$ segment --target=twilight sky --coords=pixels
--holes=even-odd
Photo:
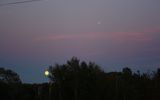
[[[3,6],[0,7],[0,66],[11,69],[15,71],[20,75],[23,82],[43,82],[47,81],[43,75],[44,70],[50,65],[57,63],[64,63],[68,60],[73,56],[75,56],[82,60],[89,61],[94,61],[99,65],[106,71],[118,71],[122,68],[127,66],[135,70],[145,71],[154,70],[160,66],[160,0],[41,0],[41,1],[29,3],[13,5]],[[1,0],[0,3],[19,1],[23,0]]]

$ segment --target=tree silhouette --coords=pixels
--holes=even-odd
[[[21,82],[18,75],[14,72],[10,70],[7,70],[3,68],[0,68],[0,99],[5,100],[53,100],[107,100],[160,100],[160,69],[151,74],[147,73],[140,73],[140,71],[134,72],[129,68],[127,67],[123,68],[121,72],[105,72],[101,70],[99,66],[92,62],[86,63],[88,62],[82,61],[81,61],[75,57],[73,57],[64,64],[57,64],[50,66],[49,67],[49,72],[50,72],[49,76],[50,82],[53,84],[48,83],[40,84],[18,84],[21,83]],[[51,92],[49,91],[52,90]]]
[[[90,95],[93,95],[97,92],[95,91],[97,86],[98,80],[100,80],[100,76],[103,72],[99,67],[99,66],[94,63],[90,62],[88,64],[85,62],[84,61],[80,63],[80,61],[75,57],[74,56],[71,60],[67,61],[67,63],[63,65],[54,64],[56,65],[54,66],[50,66],[49,68],[51,73],[50,77],[49,77],[51,81],[53,81],[54,84],[59,87],[57,91],[59,91],[59,100],[62,95],[65,96],[69,95],[71,96],[70,99],[79,100],[88,98],[88,99],[93,97]],[[68,92],[69,91],[71,92]]]
[[[3,68],[0,68],[0,82],[9,83],[21,83],[21,81],[18,74],[11,70],[7,69],[7,70]]]

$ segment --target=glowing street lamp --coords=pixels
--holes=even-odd
[[[51,88],[52,84],[49,80],[49,100],[51,100],[51,90],[52,92]],[[44,74],[47,78],[50,74],[51,73],[47,70],[45,70]]]
[[[48,70],[45,70],[44,74],[47,78],[48,77],[50,73],[49,72]]]

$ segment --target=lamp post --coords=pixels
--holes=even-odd
[[[51,100],[51,88],[52,84],[49,80],[49,100]],[[50,73],[48,70],[45,70],[44,75],[47,77],[49,77]]]

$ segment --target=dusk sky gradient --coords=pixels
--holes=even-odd
[[[89,61],[93,61],[97,64],[101,66],[103,70],[108,71],[118,71],[127,66],[135,70],[139,70],[143,72],[155,70],[156,68],[160,67],[160,0],[40,0],[42,1],[13,5],[9,5],[0,7],[0,67],[11,69],[15,71],[20,75],[23,82],[31,83],[38,82],[46,82],[47,80],[43,73],[46,68],[50,65],[57,63],[63,64],[72,57],[75,56],[82,60]],[[21,1],[23,0],[1,0],[0,3],[8,2]]]

